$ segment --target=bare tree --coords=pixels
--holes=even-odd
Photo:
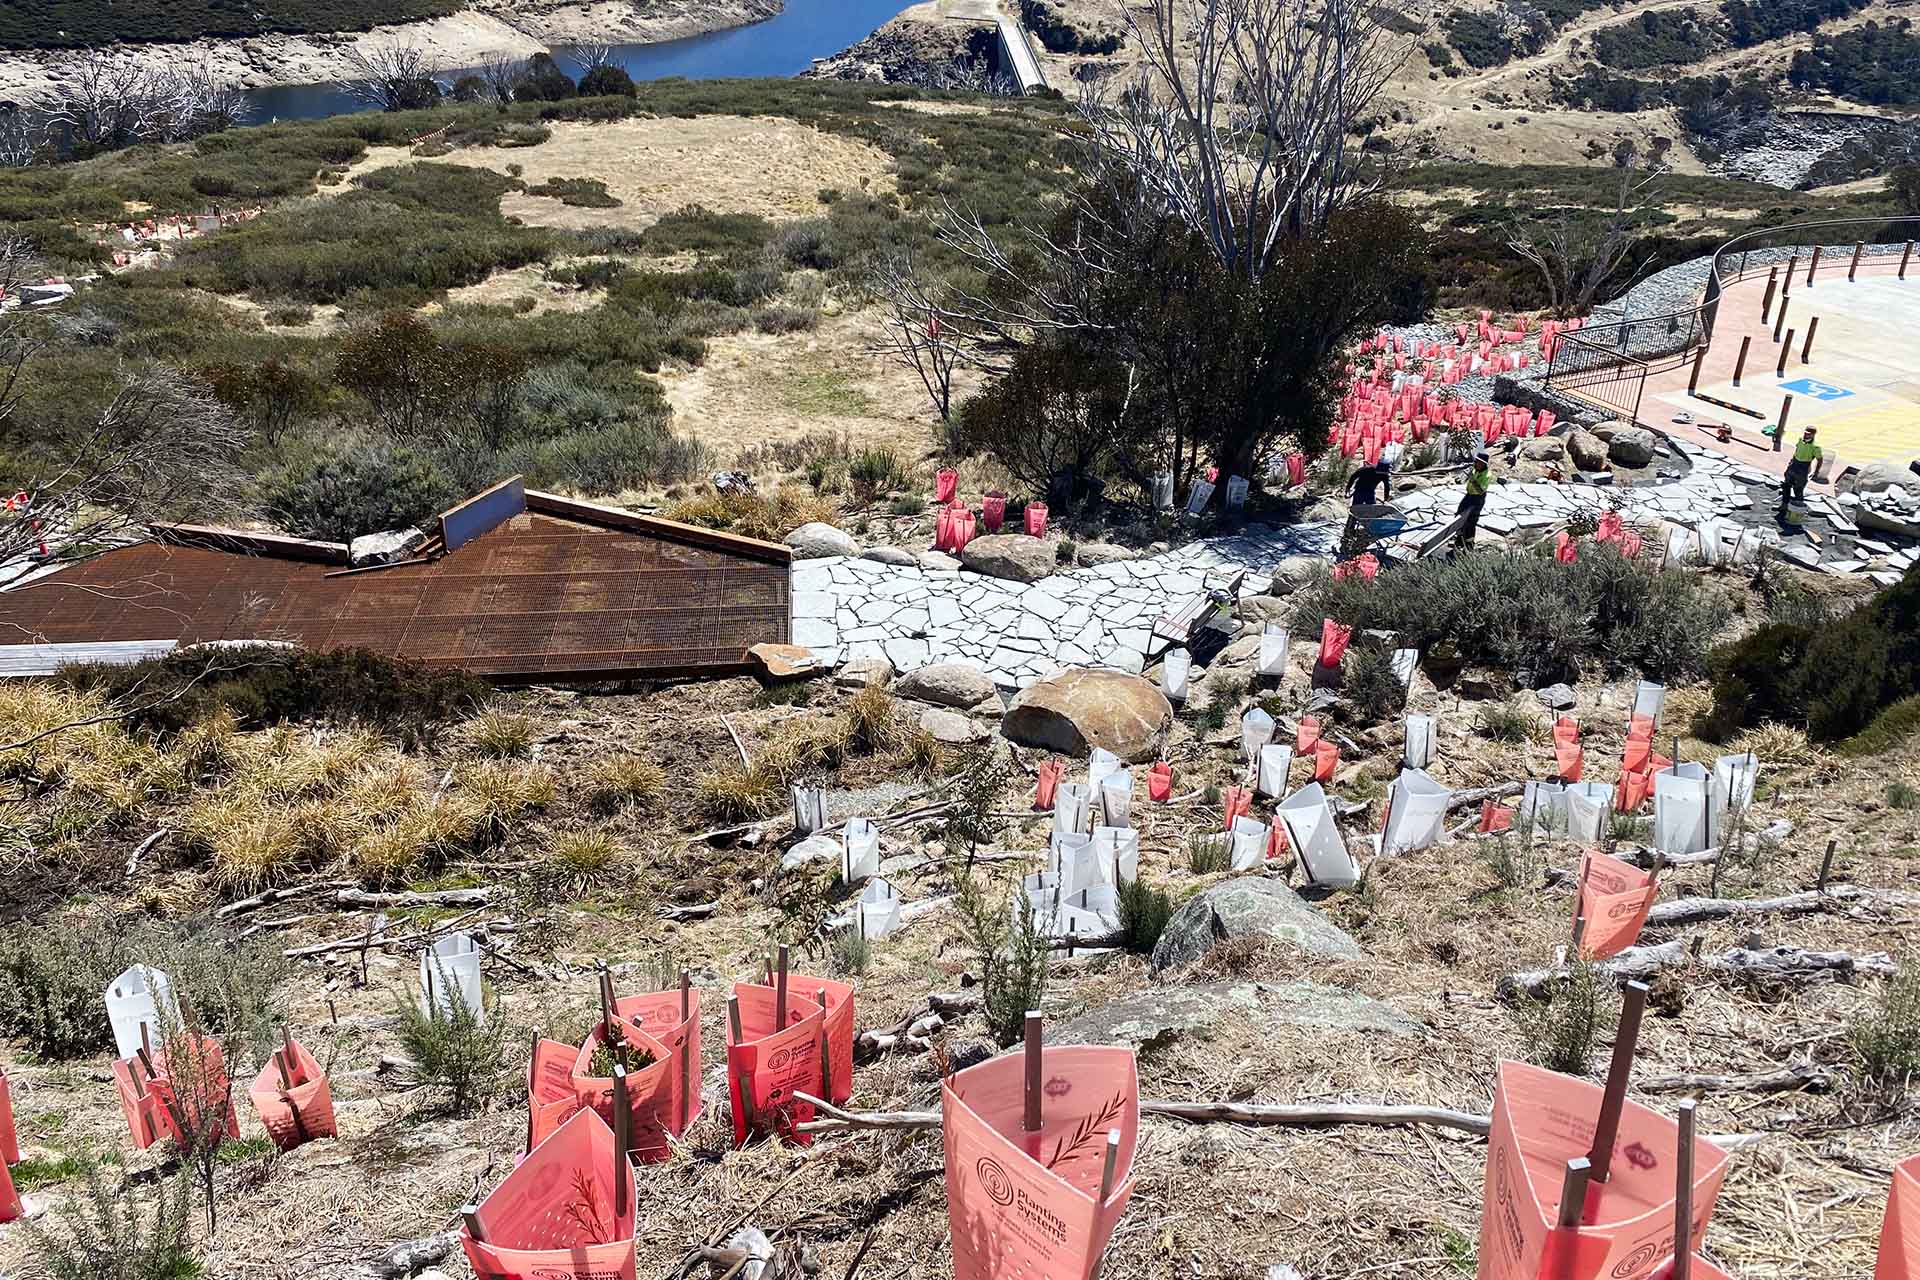
[[[158,138],[163,141],[182,141],[227,129],[245,122],[250,113],[244,92],[236,86],[217,77],[209,59],[196,66],[173,67],[158,76],[155,91],[165,105],[157,124]]]
[[[526,60],[509,55],[500,55],[489,59],[481,67],[479,73],[493,97],[502,106],[511,104],[515,99],[515,88],[528,73]]]
[[[45,157],[50,141],[44,114],[19,104],[6,104],[0,107],[0,167],[21,167],[33,164]]]
[[[246,475],[239,462],[251,435],[204,385],[164,365],[136,366],[123,371],[119,389],[105,408],[76,427],[23,418],[20,393],[32,363],[60,339],[59,327],[53,316],[17,310],[0,315],[0,453],[15,459],[16,493],[0,502],[0,571],[77,561],[145,535],[149,523],[190,511],[203,519],[245,515]],[[0,282],[9,290],[38,273],[23,241],[0,241]]]
[[[1535,267],[1547,289],[1552,310],[1558,315],[1583,315],[1591,311],[1602,290],[1619,280],[1620,273],[1639,245],[1637,227],[1655,181],[1670,169],[1665,160],[1666,147],[1657,145],[1643,167],[1637,145],[1625,139],[1615,149],[1614,157],[1618,178],[1612,210],[1597,216],[1585,209],[1564,208],[1531,223],[1507,242],[1512,250]],[[1646,266],[1644,262],[1630,274],[1637,276]]]
[[[1081,102],[1097,160],[1146,210],[1171,212],[1205,240],[1228,273],[1257,282],[1273,261],[1280,238],[1317,230],[1340,208],[1372,193],[1377,184],[1348,146],[1349,133],[1413,46],[1381,24],[1387,11],[1371,0],[1148,0],[1123,9],[1127,24],[1147,68],[1140,81],[1112,99],[1090,89]]]
[[[357,47],[348,55],[353,74],[346,81],[347,90],[358,100],[384,111],[412,110],[437,105],[444,92],[439,80],[440,68],[423,48],[409,43],[389,42],[368,48]]]
[[[949,317],[943,331],[942,307],[909,256],[882,263],[872,274],[870,284],[884,303],[883,336],[869,347],[871,352],[916,372],[942,422],[951,418],[954,373],[965,360],[962,322]]]
[[[157,137],[170,116],[172,105],[161,77],[126,56],[118,56],[95,50],[78,59],[50,108],[50,121],[70,133],[74,144],[97,148],[125,146]]]
[[[582,75],[599,67],[616,65],[615,45],[607,43],[590,43],[574,46],[571,51],[572,57],[579,64]]]

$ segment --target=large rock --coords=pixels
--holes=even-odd
[[[904,675],[897,683],[894,691],[901,696],[952,708],[967,709],[995,696],[995,686],[991,678],[978,668],[960,663],[946,662],[919,668]]]
[[[1159,757],[1174,722],[1171,705],[1155,685],[1137,676],[1109,670],[1077,669],[1059,673],[1029,687],[1015,698],[1003,718],[1002,734],[1015,743],[1049,749],[1074,757],[1084,757],[1094,747],[1104,748],[1128,763],[1147,763]]]
[[[1567,453],[1566,443],[1560,437],[1546,436],[1526,440],[1520,447],[1520,456],[1531,461],[1546,463],[1558,463],[1564,461]]]
[[[1328,561],[1320,557],[1301,555],[1290,555],[1281,559],[1271,570],[1271,594],[1277,596],[1287,595],[1303,586],[1328,569]]]
[[[785,542],[793,551],[794,559],[800,560],[841,556],[858,556],[860,549],[858,543],[845,531],[825,522],[810,522],[800,526],[787,535]]]
[[[1074,562],[1081,567],[1091,567],[1136,559],[1138,554],[1130,548],[1108,543],[1091,542],[1077,544]]]
[[[789,873],[811,865],[815,865],[842,857],[843,845],[839,838],[833,836],[817,835],[803,840],[793,846],[782,857],[780,869],[784,873]]]
[[[1904,487],[1915,483],[1914,473],[1894,463],[1875,462],[1862,465],[1856,472],[1836,484],[1836,491],[1871,494],[1884,492],[1895,487]]]
[[[1280,881],[1257,877],[1242,877],[1215,885],[1184,904],[1167,925],[1152,955],[1152,969],[1156,972],[1196,961],[1219,943],[1238,938],[1269,939],[1288,943],[1313,956],[1334,959],[1361,959],[1364,954],[1358,943]]]
[[[1649,465],[1654,459],[1659,442],[1652,432],[1642,428],[1628,428],[1616,432],[1608,444],[1608,457],[1615,463],[1626,466],[1639,467]]]
[[[427,541],[427,534],[418,528],[411,527],[368,534],[354,538],[349,545],[349,564],[354,568],[394,564],[412,558]]]
[[[1291,602],[1272,596],[1248,596],[1241,598],[1236,607],[1236,616],[1240,621],[1262,629],[1269,623],[1285,624],[1291,616],[1292,608]]]
[[[978,537],[967,543],[961,556],[964,567],[989,576],[1027,583],[1035,582],[1054,573],[1057,567],[1056,545],[1046,540],[1015,534],[998,534]]]
[[[903,548],[889,545],[882,545],[869,548],[860,553],[860,558],[895,567],[915,567],[919,562],[914,553]]]
[[[919,722],[921,728],[936,741],[944,745],[959,746],[971,745],[988,736],[987,731],[969,717],[958,712],[930,707],[922,712]]]
[[[1603,470],[1607,464],[1608,445],[1594,434],[1582,428],[1574,428],[1566,437],[1567,454],[1578,469],[1584,471]]]
[[[1280,982],[1238,981],[1185,986],[1152,988],[1113,1003],[1094,1008],[1049,1033],[1061,1043],[1165,1047],[1168,1042],[1195,1034],[1203,1038],[1231,1022],[1244,1021],[1263,1034],[1288,1029],[1369,1033],[1401,1037],[1422,1037],[1425,1028],[1392,1006],[1373,998],[1324,985],[1301,981]]]

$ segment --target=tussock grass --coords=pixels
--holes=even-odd
[[[775,727],[756,754],[754,769],[765,773],[777,784],[784,786],[810,774],[838,769],[851,748],[855,734],[855,726],[847,720],[825,717],[805,717],[786,721]]]
[[[661,513],[665,518],[769,541],[778,541],[803,524],[815,522],[835,523],[838,509],[832,501],[799,486],[783,486],[770,493],[707,493],[673,504]]]
[[[480,755],[502,759],[520,759],[530,755],[536,736],[534,725],[527,716],[511,713],[490,711],[478,715],[465,726],[463,731],[467,744]]]
[[[588,828],[565,833],[555,838],[548,847],[546,858],[549,868],[561,878],[567,888],[576,893],[585,893],[605,887],[619,878],[628,866],[627,853],[611,833],[601,828]]]
[[[623,810],[632,810],[644,813],[656,812],[663,807],[666,789],[666,772],[650,760],[637,755],[620,755],[596,762],[588,776],[588,803],[593,810],[604,815]]]
[[[699,774],[694,781],[701,810],[720,822],[748,821],[766,817],[778,809],[784,798],[783,786],[763,768],[746,769],[735,766],[724,766]]]
[[[499,828],[509,822],[546,807],[555,799],[556,783],[552,770],[542,766],[490,761],[457,765],[453,775],[453,788],[477,806],[483,823]]]
[[[878,686],[870,686],[863,689],[850,700],[847,712],[847,741],[853,749],[871,754],[899,749],[907,744],[910,732],[901,718],[897,699],[885,689]]]

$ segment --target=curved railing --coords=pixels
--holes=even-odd
[[[1579,332],[1579,344],[1590,349],[1609,350],[1624,358],[1650,360],[1691,350],[1697,343],[1710,342],[1720,297],[1727,287],[1759,271],[1791,261],[1796,251],[1809,261],[1814,250],[1837,253],[1847,262],[1858,247],[1863,260],[1903,255],[1920,236],[1920,216],[1812,221],[1759,229],[1732,238],[1714,254],[1702,294],[1689,308],[1637,317],[1628,312],[1616,320],[1590,320]],[[1631,307],[1631,290],[1622,303]]]

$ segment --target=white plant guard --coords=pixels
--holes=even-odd
[[[1735,541],[1731,556],[1732,563],[1736,565],[1752,564],[1757,561],[1764,543],[1762,532],[1754,527],[1742,527]]]
[[[1270,678],[1280,678],[1285,676],[1288,665],[1290,638],[1287,628],[1277,623],[1267,623],[1260,639],[1257,672],[1259,676]]]
[[[1241,721],[1241,742],[1243,757],[1250,762],[1257,760],[1260,749],[1272,740],[1276,723],[1272,716],[1263,709],[1256,707],[1245,712]]]
[[[1715,761],[1708,831],[1709,847],[1718,849],[1737,823],[1739,815],[1751,806],[1759,765],[1757,756],[1751,752],[1721,756]]]
[[[1669,855],[1702,852],[1709,848],[1710,775],[1704,766],[1692,763],[1681,763],[1654,775],[1654,848]]]
[[[858,925],[863,937],[872,940],[883,938],[898,930],[902,922],[902,900],[897,888],[883,878],[876,877],[866,885],[857,903]]]
[[[1649,716],[1657,728],[1664,705],[1665,685],[1646,681],[1637,682],[1631,714],[1636,716],[1643,715]]]
[[[849,885],[877,876],[880,868],[879,833],[872,819],[865,817],[849,817],[843,835],[843,881]]]
[[[1398,648],[1393,651],[1390,660],[1392,669],[1400,681],[1404,689],[1410,691],[1413,679],[1418,666],[1419,650],[1412,648]]]
[[[1099,858],[1103,876],[1117,888],[1119,884],[1133,881],[1138,876],[1139,834],[1138,830],[1103,825],[1095,828],[1093,846]]]
[[[1693,548],[1693,533],[1682,526],[1669,529],[1662,566],[1662,570],[1683,568]]]
[[[1255,870],[1264,865],[1270,833],[1269,825],[1247,816],[1235,817],[1231,830],[1230,870],[1237,872]]]
[[[1353,888],[1359,883],[1360,868],[1347,849],[1324,791],[1318,783],[1310,783],[1282,802],[1277,809],[1277,817],[1285,826],[1291,847],[1300,858],[1303,867],[1313,883],[1336,888]]]
[[[1589,843],[1600,843],[1608,837],[1615,796],[1613,785],[1597,782],[1581,782],[1566,786],[1567,826],[1569,839]]]
[[[103,992],[106,1009],[119,1058],[131,1058],[143,1045],[141,1027],[146,1027],[148,1040],[157,1045],[163,1040],[163,1023],[179,1025],[180,1016],[168,975],[159,969],[136,962],[112,980]],[[165,1019],[159,1014],[162,1007],[168,1010]]]
[[[1404,770],[1395,781],[1387,824],[1382,841],[1382,853],[1392,855],[1429,847],[1440,842],[1445,836],[1445,819],[1452,792],[1420,769]]]
[[[1244,508],[1250,489],[1249,479],[1236,475],[1229,475],[1227,482],[1225,503],[1227,511],[1234,511]]]
[[[1102,817],[1106,825],[1114,827],[1130,827],[1130,811],[1134,788],[1134,779],[1130,770],[1123,768],[1103,779],[1098,792]]]
[[[796,783],[790,786],[792,799],[795,833],[804,838],[827,826],[825,796],[824,789]]]
[[[1174,477],[1171,471],[1157,473],[1152,479],[1152,498],[1153,508],[1157,511],[1167,511],[1173,507]]]
[[[1162,660],[1161,675],[1162,692],[1171,702],[1182,703],[1187,698],[1192,664],[1191,654],[1185,648],[1176,648],[1167,652]]]
[[[1563,833],[1567,830],[1568,808],[1565,784],[1558,782],[1528,781],[1515,814],[1516,825],[1524,834],[1529,823],[1537,831],[1552,835]]]
[[[1075,834],[1087,831],[1089,826],[1090,790],[1086,784],[1061,782],[1056,789],[1052,831],[1057,834]]]
[[[1428,769],[1436,759],[1437,727],[1435,719],[1432,715],[1410,714],[1405,717],[1403,761],[1409,769]]]
[[[1206,508],[1215,491],[1215,485],[1205,480],[1196,479],[1191,486],[1186,509],[1187,514],[1197,516]]]
[[[1695,551],[1704,565],[1719,566],[1725,560],[1725,526],[1718,518],[1708,517],[1699,521],[1695,531]]]
[[[480,970],[481,953],[475,940],[467,933],[453,933],[438,939],[422,954],[419,967],[419,980],[430,1012],[435,1015],[452,1015],[456,999],[469,1010],[477,1020],[484,1022],[485,1015]]]
[[[1050,842],[1048,854],[1047,871],[1055,875],[1060,889],[1065,893],[1075,893],[1103,881],[1092,836],[1084,833],[1072,834],[1055,833]]]
[[[1290,770],[1294,753],[1292,746],[1276,743],[1270,743],[1260,748],[1256,779],[1256,790],[1260,795],[1276,799],[1286,795]]]
[[[1104,779],[1111,774],[1124,768],[1116,754],[1096,746],[1089,754],[1088,773],[1088,785],[1090,793],[1097,793]]]

